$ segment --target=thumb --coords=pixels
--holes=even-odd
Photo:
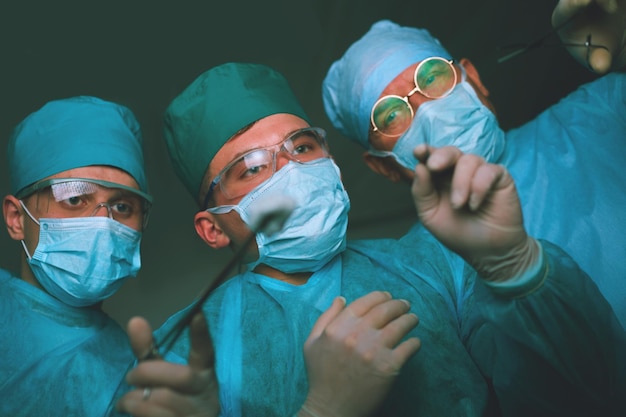
[[[130,341],[131,347],[135,356],[139,359],[141,359],[147,356],[151,350],[153,345],[153,338],[151,326],[149,324],[143,317],[134,317],[129,320],[127,327],[127,331]]]
[[[314,325],[308,338],[307,342],[317,339],[328,325],[331,322],[338,316],[346,305],[346,301],[344,297],[340,296],[334,299],[330,307],[319,317]]]
[[[191,368],[200,370],[204,369],[213,368],[215,356],[214,353],[214,349],[207,325],[203,314],[199,311],[193,318],[190,325],[190,333],[191,345],[189,354],[188,363]]]

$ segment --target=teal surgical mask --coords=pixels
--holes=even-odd
[[[414,148],[421,144],[427,144],[434,147],[455,146],[465,153],[475,154],[481,156],[488,162],[497,162],[503,152],[505,143],[505,134],[499,126],[495,115],[481,102],[473,88],[468,82],[462,80],[449,95],[443,98],[424,102],[418,108],[410,128],[398,139],[391,152],[371,149],[367,152],[375,156],[385,157],[390,156],[395,158],[398,163],[413,171],[418,162],[413,155]]]
[[[334,257],[345,249],[348,214],[350,207],[349,199],[341,181],[339,169],[330,158],[321,158],[307,163],[290,162],[279,170],[269,179],[244,197],[238,205],[220,206],[206,210],[212,213],[221,214],[234,210],[239,213],[242,220],[249,226],[251,222],[250,215],[254,210],[256,203],[262,199],[269,198],[273,195],[285,196],[295,201],[295,208],[282,229],[274,234],[257,233],[256,239],[259,251],[259,259],[247,266],[251,269],[262,263],[286,273],[314,272],[320,269]]]
[[[22,204],[30,218],[40,226],[39,241],[32,257],[22,241],[32,271],[43,288],[62,302],[75,307],[82,307],[95,304],[113,295],[127,278],[135,277],[140,268],[140,247],[141,233],[133,229],[107,217],[49,218],[35,219]]]

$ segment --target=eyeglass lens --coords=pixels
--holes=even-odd
[[[224,195],[228,198],[234,198],[247,194],[274,174],[276,167],[276,156],[277,152],[283,152],[292,160],[303,163],[329,156],[324,139],[314,129],[300,131],[286,139],[283,143],[269,147],[252,150],[228,165],[219,176],[219,185]]]
[[[53,208],[67,217],[78,217],[95,216],[101,208],[106,208],[108,216],[125,224],[130,223],[141,222],[149,208],[150,204],[140,196],[126,190],[109,188],[85,181],[69,181],[49,185],[40,191],[48,194],[48,203],[46,207],[48,211]]]
[[[413,110],[407,98],[416,92],[432,99],[436,99],[444,97],[450,93],[456,84],[456,74],[451,62],[442,58],[432,57],[423,61],[418,65],[414,74],[415,88],[404,97],[393,95],[384,96],[375,103],[372,110],[371,121],[376,131],[388,136],[399,136],[407,130],[411,123],[414,116]]]

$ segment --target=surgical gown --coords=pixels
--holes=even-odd
[[[115,391],[134,358],[124,331],[116,322],[102,312],[86,308],[74,308],[63,303],[28,283],[0,268],[0,314],[2,318],[0,352],[0,417],[59,417],[103,417]]]
[[[569,253],[597,284],[600,290],[612,306],[623,327],[626,327],[626,73],[612,73],[584,85],[542,113],[532,121],[507,133],[505,151],[497,162],[506,166],[515,180],[522,204],[526,228],[529,234],[555,243]]]
[[[379,415],[384,416],[479,416],[498,415],[500,409],[508,416],[589,415],[621,415],[626,412],[623,402],[624,382],[626,344],[623,331],[595,286],[560,249],[544,241],[547,277],[540,288],[528,295],[512,299],[497,297],[476,279],[475,271],[446,249],[421,227],[416,225],[402,240],[357,241],[348,244],[348,249],[310,277],[306,285],[296,286],[251,272],[246,272],[227,281],[210,297],[204,309],[216,351],[216,365],[223,416],[294,416],[308,393],[307,377],[302,348],[314,323],[336,296],[343,295],[349,302],[374,290],[389,290],[394,297],[407,299],[421,323],[409,335],[421,338],[422,348],[405,365]],[[177,362],[188,356],[189,341],[186,333],[166,358]],[[159,329],[158,334],[167,330],[178,319],[176,314]]]

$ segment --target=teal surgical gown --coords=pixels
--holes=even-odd
[[[103,417],[116,389],[134,358],[125,333],[119,325],[102,312],[86,308],[75,308],[62,303],[34,286],[0,269],[0,314],[2,321],[0,328],[0,417]]]
[[[506,166],[515,180],[522,203],[526,229],[530,235],[552,241],[568,252],[591,277],[612,306],[623,327],[626,328],[626,83],[626,73],[612,73],[584,85],[542,113],[532,121],[507,133],[505,151],[497,162]]]
[[[303,345],[314,323],[336,296],[343,295],[349,302],[374,290],[387,290],[395,297],[407,299],[421,323],[410,334],[422,340],[422,349],[404,366],[379,416],[485,416],[502,414],[508,416],[533,416],[626,415],[624,374],[626,347],[623,331],[596,287],[560,249],[543,241],[547,272],[543,285],[530,294],[512,299],[496,296],[476,278],[475,272],[418,225],[400,240],[379,240],[350,242],[347,250],[311,276],[306,285],[296,286],[248,271],[227,281],[210,297],[204,309],[216,351],[216,365],[223,416],[293,416],[304,400],[308,390]],[[188,334],[184,334],[167,358],[184,362],[189,350]],[[158,333],[168,330],[179,316],[175,315],[164,324]]]

